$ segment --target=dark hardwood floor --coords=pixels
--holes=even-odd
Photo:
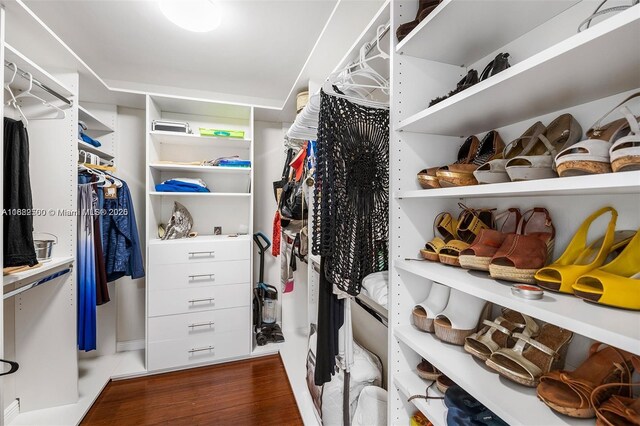
[[[302,421],[282,362],[278,354],[267,357],[140,378],[110,382],[82,421],[82,425],[268,425],[301,425]]]

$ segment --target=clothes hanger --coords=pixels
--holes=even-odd
[[[33,117],[30,119],[35,120],[62,119],[66,118],[66,112],[59,107],[50,103],[31,92],[33,88],[33,77],[31,73],[25,72],[29,78],[29,85],[28,89],[22,92],[15,96],[13,100],[16,101],[19,99],[33,99],[39,102],[40,104],[53,109],[57,112],[57,115],[53,117]]]
[[[8,92],[11,98],[6,103],[6,105],[11,106],[16,109],[23,122],[25,126],[28,126],[28,120],[26,116],[18,104],[15,96],[10,86],[14,81],[18,71],[18,66],[14,63],[10,63],[14,70],[11,78],[9,82],[4,85],[5,90]]]

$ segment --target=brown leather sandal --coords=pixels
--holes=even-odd
[[[628,388],[628,395],[632,395],[631,388],[633,387],[640,386],[640,383],[608,383],[595,388],[591,395],[590,401],[597,417],[596,426],[606,426],[631,425],[640,426],[640,398],[633,398],[616,394],[612,395],[605,401],[601,404],[598,402],[603,400],[601,394],[604,390],[608,392],[612,389],[617,390],[624,390]],[[632,365],[636,371],[640,371],[640,357],[632,356]]]
[[[515,233],[522,216],[519,209],[515,208],[510,208],[496,216],[496,223],[500,223],[498,230],[490,229],[481,229],[471,245],[460,253],[459,260],[460,266],[467,269],[489,271],[489,267],[491,260],[501,246],[507,235]]]
[[[555,230],[548,211],[543,208],[535,208],[526,212],[521,219],[516,234],[510,234],[506,236],[501,246],[496,252],[489,265],[489,271],[492,278],[531,284],[535,284],[534,274],[547,264],[553,253]]]
[[[570,417],[585,418],[591,418],[595,416],[594,407],[599,406],[601,401],[603,401],[613,394],[620,394],[621,388],[613,386],[598,393],[597,397],[592,402],[592,392],[601,385],[612,383],[629,383],[633,368],[631,360],[633,355],[627,352],[608,346],[600,349],[602,343],[596,342],[591,346],[588,357],[575,371],[552,371],[541,377],[537,390],[538,397],[553,410]]]
[[[478,149],[480,142],[478,138],[473,135],[465,140],[459,149],[456,162],[452,164],[470,164],[473,160]],[[419,183],[423,189],[439,188],[441,187],[437,173],[442,167],[440,166],[424,169],[418,173],[418,179]]]

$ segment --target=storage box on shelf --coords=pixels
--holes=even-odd
[[[147,229],[149,276],[147,303],[148,343],[147,352],[148,368],[155,371],[189,366],[248,356],[251,351],[251,277],[253,197],[252,188],[253,168],[213,167],[193,164],[236,155],[245,160],[253,161],[252,127],[252,107],[247,107],[164,97],[148,96],[147,101]],[[158,225],[168,223],[176,202],[182,203],[193,217],[193,230],[199,234],[196,238],[173,240],[159,240]],[[205,182],[210,192],[156,192],[156,185],[174,178],[200,179]],[[189,123],[194,134],[152,130],[152,122],[159,119]],[[246,139],[200,136],[199,128],[235,129],[244,131]],[[221,227],[223,235],[214,236],[214,227]],[[248,234],[233,237],[229,234]]]
[[[554,259],[561,255],[580,222],[590,213],[608,204],[619,210],[617,229],[638,229],[640,225],[640,171],[437,189],[420,190],[415,176],[421,169],[453,163],[462,137],[497,129],[507,144],[538,119],[546,125],[562,112],[572,113],[585,131],[603,114],[640,87],[640,52],[633,46],[640,33],[640,9],[636,7],[608,18],[580,34],[571,34],[578,23],[592,12],[591,5],[573,2],[555,3],[546,11],[541,1],[505,7],[532,9],[525,14],[513,13],[505,31],[490,33],[483,28],[475,39],[464,41],[455,35],[448,36],[463,20],[483,23],[500,19],[500,12],[491,13],[492,7],[502,9],[504,2],[490,2],[482,5],[486,10],[462,15],[469,2],[444,0],[392,53],[394,75],[391,147],[391,252],[390,351],[392,355],[390,380],[397,384],[390,392],[389,419],[403,419],[412,413],[406,404],[409,382],[417,386],[414,361],[416,354],[425,358],[510,424],[592,424],[592,420],[580,421],[554,413],[536,398],[534,390],[508,382],[478,363],[460,347],[443,344],[432,335],[418,331],[410,323],[411,308],[426,297],[428,279],[576,332],[571,348],[569,369],[580,363],[592,338],[640,355],[640,314],[584,302],[572,295],[547,292],[542,300],[533,301],[517,298],[510,292],[510,283],[495,281],[486,274],[424,261],[404,260],[419,257],[419,249],[433,237],[432,222],[438,213],[448,211],[457,216],[459,201],[472,207],[496,208],[497,213],[510,207],[530,208],[536,206],[549,208],[557,231]],[[453,64],[480,69],[498,52],[511,52],[512,67],[428,109],[429,100],[450,91],[465,72]],[[408,20],[405,1],[394,4],[392,28]],[[416,399],[413,404],[428,415],[435,409]],[[603,235],[606,223],[598,223],[590,237]],[[620,79],[612,81],[606,64],[612,63]],[[427,39],[443,39],[439,44],[418,42]],[[591,63],[593,56],[604,57],[604,62]],[[519,27],[510,27],[513,22],[524,23]]]

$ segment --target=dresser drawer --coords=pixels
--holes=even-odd
[[[233,357],[248,356],[250,352],[250,328],[242,332],[237,331],[207,335],[190,336],[184,339],[149,342],[147,349],[148,353],[148,370],[155,370],[185,366],[219,360]]]
[[[177,289],[157,291],[150,291],[148,294],[148,309],[150,317],[203,311],[208,310],[221,309],[237,307],[249,306],[251,301],[250,286],[248,282],[242,284],[224,285],[181,289]]]
[[[201,336],[206,337],[222,333],[235,332],[241,334],[251,329],[250,320],[251,317],[249,307],[243,307],[239,308],[222,309],[211,311],[198,312],[149,318],[148,327],[148,338],[149,342],[157,342],[165,340],[175,340],[186,339],[192,336]]]
[[[150,291],[199,287],[206,286],[245,283],[250,281],[250,263],[248,260],[213,262],[186,264],[150,265],[148,283]]]
[[[216,240],[206,240],[202,241],[185,239],[187,240],[172,241],[164,242],[160,244],[152,244],[149,249],[150,265],[160,265],[203,262],[237,260],[249,260],[251,247],[249,240],[236,240],[232,239]]]

